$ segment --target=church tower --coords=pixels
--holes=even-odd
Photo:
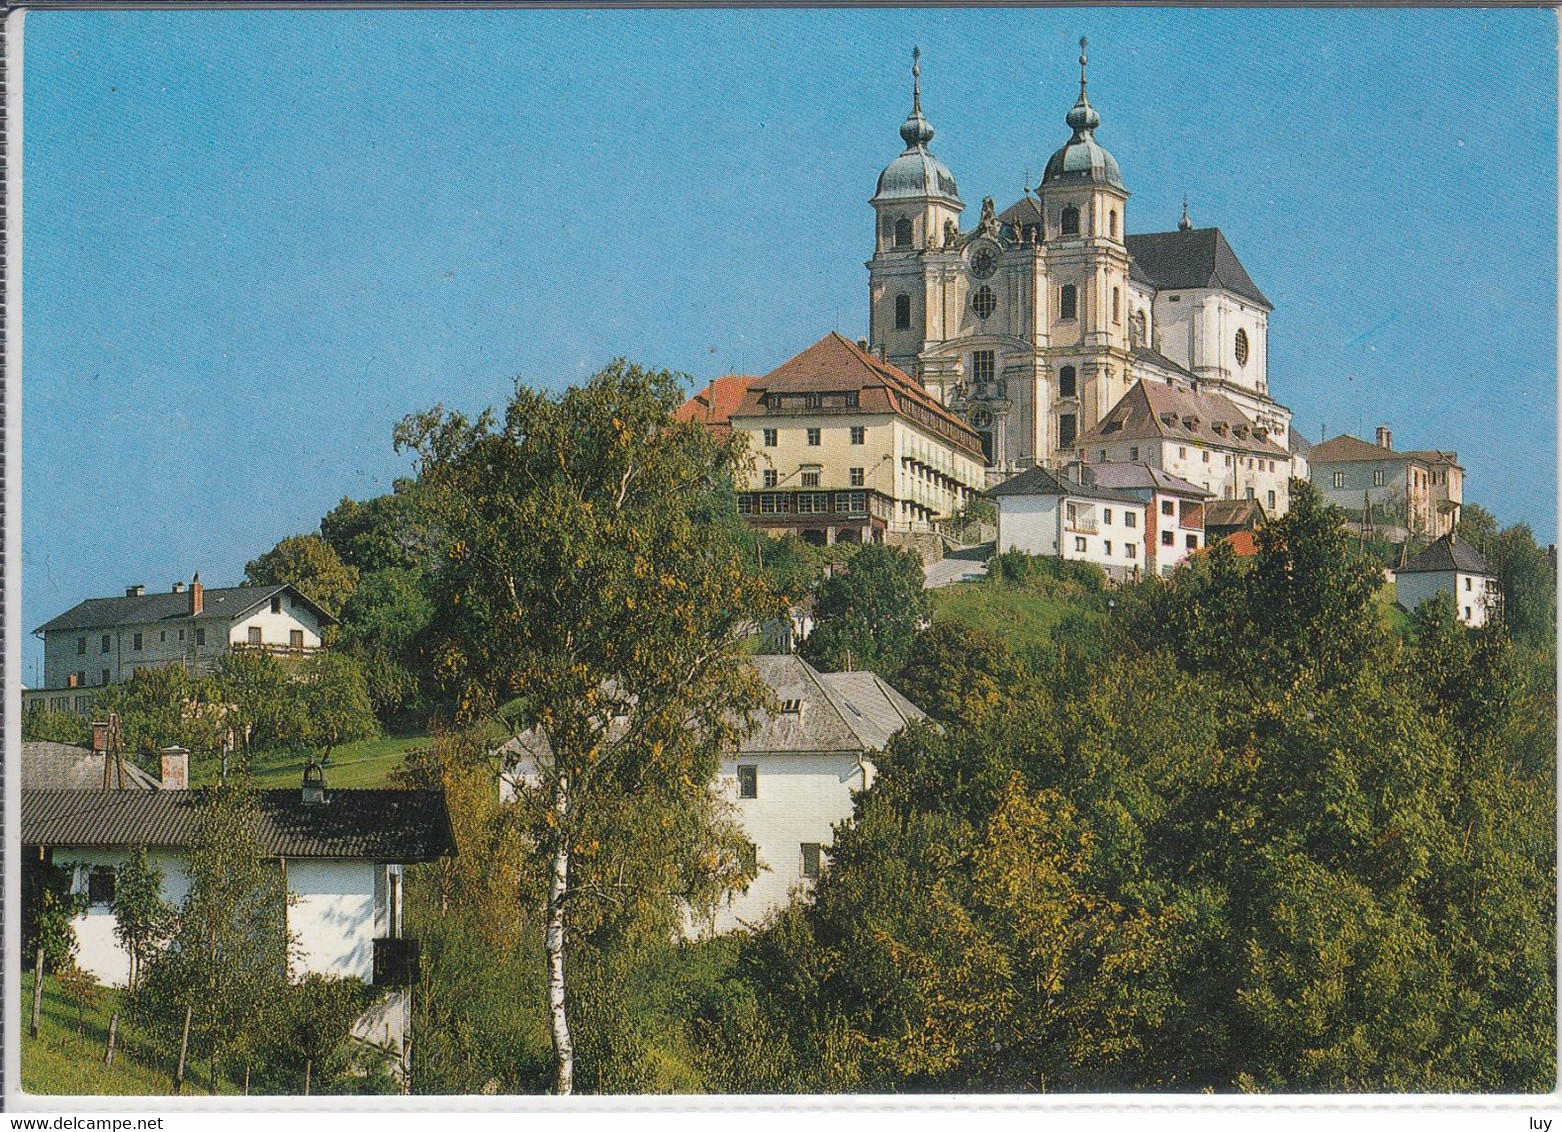
[[[1038,192],[1045,263],[1045,292],[1039,303],[1038,345],[1043,359],[1044,379],[1038,384],[1051,395],[1045,433],[1038,429],[1037,458],[1069,459],[1077,438],[1096,425],[1133,384],[1129,328],[1129,256],[1125,237],[1127,192],[1116,160],[1093,137],[1102,120],[1087,96],[1087,39],[1081,39],[1079,98],[1064,119],[1072,131],[1071,139],[1049,158]]]
[[[963,205],[952,173],[927,149],[935,131],[922,112],[920,100],[920,51],[913,49],[913,109],[899,130],[906,149],[882,171],[871,204],[875,211],[875,252],[867,265],[870,277],[869,341],[891,364],[917,377],[917,360],[929,338],[943,337],[934,331],[939,318],[938,279],[940,252],[957,237]]]

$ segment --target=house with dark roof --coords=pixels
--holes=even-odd
[[[1257,499],[1269,514],[1283,514],[1288,508],[1292,458],[1268,427],[1249,418],[1237,404],[1221,393],[1184,389],[1147,379],[1139,381],[1095,427],[1078,440],[1077,457],[1092,462],[1147,463],[1196,485],[1217,499]]]
[[[1213,500],[1205,506],[1205,528],[1208,541],[1213,544],[1241,531],[1254,532],[1268,519],[1257,499]]]
[[[979,432],[996,481],[1038,463],[1056,468],[1074,458],[1078,438],[1093,429],[1139,380],[1218,394],[1232,401],[1284,451],[1290,451],[1291,411],[1274,399],[1268,384],[1267,329],[1275,307],[1219,227],[1194,225],[1185,201],[1181,218],[1166,230],[1132,232],[1128,178],[1102,138],[1105,116],[1087,90],[1085,54],[1081,51],[1077,98],[1061,117],[1069,134],[1047,160],[1039,183],[1007,207],[986,197],[975,219],[966,217],[954,172],[933,155],[934,128],[923,110],[919,75],[913,74],[910,115],[899,129],[905,149],[886,166],[871,201],[874,224],[868,268],[868,343]]]
[[[1413,535],[1440,538],[1456,529],[1462,504],[1464,472],[1454,451],[1432,450],[1394,451],[1392,431],[1381,425],[1376,431],[1375,444],[1345,433],[1312,447],[1309,457],[1311,481],[1327,501],[1347,512],[1353,526],[1392,542],[1404,542]]]
[[[40,704],[50,710],[87,715],[91,709],[91,693],[83,690],[128,680],[136,670],[181,665],[194,674],[210,674],[230,650],[252,650],[280,656],[309,656],[323,649],[322,631],[337,620],[291,584],[205,588],[197,575],[191,583],[175,582],[167,593],[148,593],[145,585],[128,586],[123,597],[86,599],[33,631],[44,640],[44,686],[24,692],[24,709]]]
[[[792,531],[815,543],[882,541],[887,533],[927,532],[959,510],[986,485],[985,459],[980,436],[910,377],[834,331],[766,375],[750,379],[738,405],[728,415],[731,428],[747,435],[756,462],[747,482],[739,485],[738,509],[753,526],[772,532]],[[684,409],[697,418],[698,403]]]
[[[416,966],[416,944],[402,935],[403,866],[453,854],[454,840],[442,791],[406,790],[331,790],[307,775],[302,789],[259,791],[257,839],[285,879],[290,898],[283,914],[298,947],[289,964],[293,978],[312,973],[355,978],[387,989],[385,996],[356,1030],[365,1039],[399,1048],[410,1028],[409,986]],[[123,986],[129,975],[129,956],[114,935],[116,920],[111,908],[118,869],[139,846],[163,872],[163,898],[173,905],[182,902],[190,887],[187,859],[201,832],[203,790],[85,787],[21,790],[19,841],[28,870],[68,869],[72,890],[87,896],[87,908],[71,921],[78,947],[76,962],[107,985]]]
[[[1398,603],[1410,611],[1440,592],[1450,593],[1458,620],[1472,628],[1481,628],[1498,612],[1501,596],[1496,574],[1476,549],[1451,532],[1435,541],[1394,571]]]
[[[1095,563],[1116,580],[1132,580],[1149,568],[1145,540],[1149,502],[1142,491],[1134,492],[1096,481],[1092,468],[1076,463],[1056,473],[1038,465],[1002,482],[985,494],[995,502],[998,512],[996,550],[1001,553],[1012,551]]]
[[[770,689],[780,710],[758,716],[755,729],[724,757],[712,788],[732,801],[747,837],[753,842],[760,873],[747,889],[719,908],[711,921],[689,924],[690,934],[720,933],[753,926],[809,888],[825,867],[835,826],[853,815],[853,792],[868,788],[874,777],[873,757],[907,724],[925,719],[924,712],[872,671],[821,673],[797,655],[754,655],[746,658]],[[545,735],[533,729],[501,746],[501,797],[512,797],[552,756]]]

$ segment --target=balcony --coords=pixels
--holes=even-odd
[[[257,643],[245,641],[231,643],[231,651],[267,655],[275,657],[300,657],[311,656],[327,650],[319,646],[293,645],[274,643]]]
[[[418,940],[404,938],[375,938],[373,942],[373,963],[372,984],[377,987],[400,987],[412,985],[418,981],[420,952]]]

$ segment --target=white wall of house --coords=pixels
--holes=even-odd
[[[279,594],[281,609],[274,613],[269,602],[245,617],[232,622],[228,638],[230,644],[242,646],[249,643],[251,628],[260,630],[260,644],[276,648],[286,648],[292,644],[291,634],[296,631],[300,634],[300,645],[306,649],[319,649],[322,644],[318,620],[314,613],[290,594]]]
[[[853,816],[852,792],[872,783],[873,769],[854,752],[808,753],[746,753],[724,759],[717,786],[736,807],[747,836],[754,842],[761,872],[744,893],[718,908],[713,922],[700,927],[720,933],[759,923],[770,913],[788,904],[796,892],[805,891],[813,882],[804,876],[804,845],[814,844],[827,847],[833,844],[834,826]],[[738,766],[757,768],[755,798],[738,798]],[[821,868],[827,859],[821,850]]]
[[[1061,497],[1038,495],[1002,495],[997,497],[997,548],[1000,553],[1015,550],[1034,555],[1058,555],[1059,524],[1058,515]]]
[[[1498,599],[1496,579],[1486,575],[1447,571],[1396,574],[1397,600],[1404,608],[1412,610],[1439,592],[1448,592],[1453,596],[1456,615],[1461,622],[1474,629],[1486,626]]]
[[[1092,562],[1119,575],[1147,569],[1145,550],[1145,504],[1139,503],[1037,495],[998,495],[998,550],[1020,550],[1026,553]]]
[[[129,956],[114,934],[116,919],[106,903],[91,905],[71,921],[77,943],[76,964],[106,985],[126,986],[129,978]],[[74,867],[75,873],[71,889],[75,893],[88,893],[88,876],[94,867],[118,868],[129,859],[130,851],[122,849],[61,849],[54,852],[53,860],[58,867]],[[148,851],[148,860],[163,872],[163,898],[171,904],[181,904],[189,890],[185,854],[153,849]]]

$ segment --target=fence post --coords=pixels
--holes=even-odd
[[[182,1031],[179,1055],[174,1084],[176,1094],[181,1092],[185,1074],[188,1040],[192,1014],[192,1007],[187,1005]]]
[[[110,1069],[113,1065],[119,1013],[115,1011],[111,1017],[108,1033],[105,1057],[105,1066]]]
[[[44,971],[44,949],[41,945],[37,951],[35,967],[35,982],[33,996],[31,1022],[31,1036],[35,1039],[39,1038],[41,1021],[41,1011]]]
[[[309,1096],[310,1092],[312,1069],[312,1059],[306,1059],[306,1071],[303,1095]]]

